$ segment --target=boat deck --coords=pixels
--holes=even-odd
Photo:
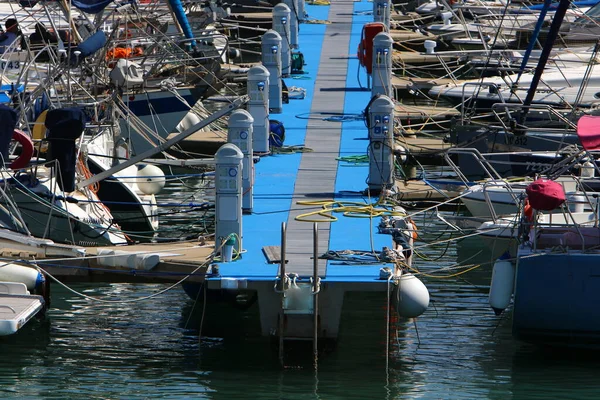
[[[0,288],[0,301],[0,336],[10,335],[16,333],[22,326],[42,309],[44,305],[44,299],[40,296],[24,294],[20,295],[14,294],[4,294],[2,288]]]

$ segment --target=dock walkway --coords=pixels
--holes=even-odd
[[[373,21],[371,16],[364,13],[372,8],[372,3],[337,0],[328,7],[307,6],[310,17],[332,21],[327,25],[302,25],[300,31],[300,49],[305,59],[305,73],[300,80],[293,78],[285,79],[287,86],[302,86],[308,91],[304,100],[292,100],[283,107],[283,113],[270,116],[283,122],[286,129],[286,145],[303,145],[313,151],[288,154],[275,154],[261,158],[255,167],[254,206],[252,214],[243,216],[243,255],[233,263],[220,263],[219,268],[221,277],[247,279],[249,288],[252,281],[275,281],[280,266],[267,260],[265,249],[274,250],[276,260],[281,242],[281,224],[287,223],[286,272],[296,273],[305,279],[313,274],[313,223],[318,221],[318,253],[323,254],[329,251],[357,250],[367,252],[379,252],[384,247],[392,247],[391,236],[377,233],[378,218],[372,218],[367,213],[346,216],[342,213],[330,213],[335,221],[331,223],[328,217],[314,214],[307,217],[301,215],[320,211],[327,202],[330,206],[363,207],[377,201],[365,193],[369,165],[347,166],[339,160],[347,156],[367,154],[368,132],[363,120],[323,118],[327,114],[347,116],[359,115],[370,101],[370,91],[358,90],[367,81],[364,69],[360,73],[360,82],[357,77],[358,59],[347,56],[354,53],[360,40],[363,24]],[[356,284],[363,290],[386,290],[386,281],[379,278],[381,263],[346,264],[333,260],[319,260],[319,274],[325,282],[341,282],[347,284],[346,290]]]

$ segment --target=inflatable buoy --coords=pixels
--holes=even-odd
[[[32,291],[41,287],[45,280],[43,274],[36,269],[37,268],[9,263],[5,263],[0,268],[0,281],[22,283],[26,285],[28,290]]]
[[[515,272],[513,264],[511,263],[509,254],[505,252],[495,263],[493,269],[489,294],[489,303],[496,315],[500,315],[509,305],[513,290]]]
[[[422,314],[427,308],[429,304],[430,298],[428,290],[424,284],[416,277],[410,273],[404,273],[400,278],[397,286],[395,299],[393,302],[397,312],[401,317],[410,318],[415,318]]]
[[[136,182],[138,187],[143,193],[148,195],[155,194],[159,193],[164,187],[166,182],[164,174],[160,168],[153,165],[144,165],[139,168],[137,174],[137,178]]]
[[[176,130],[181,133],[201,122],[201,118],[195,113],[193,112],[188,112],[179,123],[176,127]]]
[[[34,151],[34,147],[32,139],[28,135],[18,129],[13,131],[12,139],[20,143],[22,148],[21,153],[10,165],[10,168],[14,170],[23,168],[27,166],[33,155]]]

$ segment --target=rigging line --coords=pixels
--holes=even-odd
[[[101,298],[90,296],[74,289],[67,285],[50,273],[33,263],[26,263],[34,266],[39,272],[48,277],[58,284],[72,293],[88,300],[106,304],[126,304],[135,303],[152,299],[161,295],[173,289],[182,283],[195,273],[212,261],[212,259],[207,260],[201,265],[196,268],[190,273],[175,283],[153,294],[140,298],[125,300],[108,300]]]

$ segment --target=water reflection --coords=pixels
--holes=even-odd
[[[540,348],[516,341],[511,334],[510,308],[500,317],[496,317],[488,305],[488,293],[491,270],[488,253],[476,237],[448,245],[433,245],[422,250],[423,258],[415,259],[419,269],[429,275],[441,267],[467,263],[483,265],[463,275],[445,278],[421,277],[430,290],[432,305],[416,322],[392,317],[390,336],[386,346],[386,302],[383,293],[349,294],[345,299],[339,341],[333,349],[322,346],[317,370],[312,366],[312,345],[286,346],[286,368],[279,366],[277,343],[259,336],[258,304],[244,311],[225,304],[208,303],[202,314],[202,303],[194,303],[179,287],[155,298],[132,303],[99,304],[79,297],[59,287],[53,287],[52,307],[45,321],[31,321],[18,335],[0,339],[0,393],[3,398],[134,398],[281,399],[361,399],[466,398],[471,399],[598,398],[598,390],[595,385],[596,353]],[[114,300],[141,299],[166,287],[162,285],[74,285],[75,289],[91,296]],[[429,243],[439,237],[444,225],[438,218],[425,218],[418,224],[422,242]],[[201,322],[203,335],[199,341],[199,330]]]

